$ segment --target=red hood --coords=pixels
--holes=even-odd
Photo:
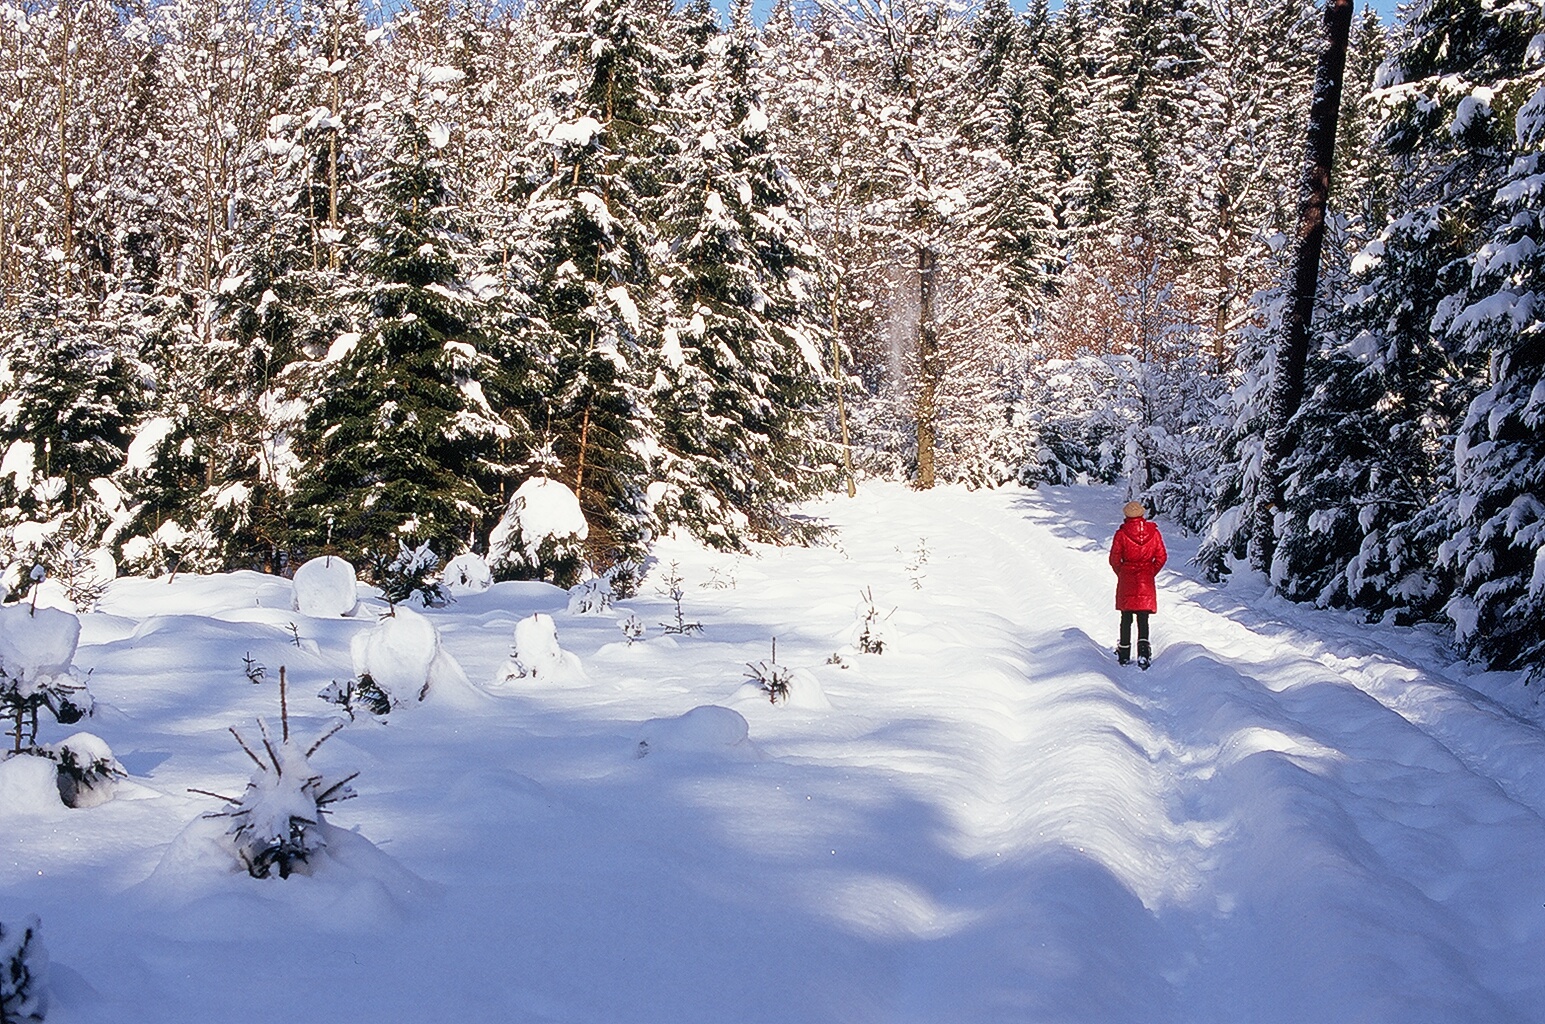
[[[1125,520],[1119,530],[1126,538],[1129,543],[1139,548],[1145,548],[1152,544],[1158,535],[1157,531],[1146,519],[1134,517]]]

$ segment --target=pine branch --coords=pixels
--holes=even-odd
[[[259,768],[267,772],[267,767],[263,762],[246,743],[234,727],[228,727],[228,731],[233,735],[241,747]]]

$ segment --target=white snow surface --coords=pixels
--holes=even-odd
[[[187,790],[240,793],[253,767],[225,730],[278,719],[277,666],[288,666],[292,732],[319,736],[338,710],[309,695],[350,672],[351,621],[292,612],[287,582],[253,573],[116,581],[98,611],[84,615],[75,668],[88,671],[99,710],[92,724],[129,773],[136,797],[76,811],[45,800],[44,765],[0,763],[0,921],[40,915],[51,959],[49,1024],[431,1021],[492,1022],[1184,1022],[1545,1022],[1545,743],[1539,706],[1516,674],[1476,673],[1451,659],[1441,630],[1382,625],[1279,601],[1255,579],[1209,585],[1187,564],[1196,542],[1169,528],[1151,671],[1114,664],[1113,578],[1104,560],[1123,496],[1108,488],[924,492],[872,484],[806,510],[833,524],[827,546],[756,550],[734,566],[735,588],[701,586],[738,557],[667,539],[638,595],[599,615],[568,616],[564,591],[539,583],[502,583],[421,616],[473,679],[492,679],[517,621],[549,614],[588,673],[583,686],[506,688],[462,702],[432,700],[349,724],[312,758],[331,779],[358,770],[357,798],[335,806],[326,853],[348,869],[256,882],[217,852],[219,802]],[[778,663],[816,676],[833,707],[814,711],[749,700],[724,708],[776,635]],[[685,579],[684,611],[704,632],[621,641],[618,620],[673,621],[658,578],[673,560]],[[893,640],[882,655],[845,652],[861,591],[892,613]],[[899,556],[926,537],[929,571],[916,587]],[[269,667],[265,684],[246,681],[244,653]],[[69,732],[45,719],[40,743]]]

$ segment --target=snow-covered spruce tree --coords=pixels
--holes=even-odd
[[[389,94],[380,112],[386,166],[365,183],[363,205],[373,233],[361,247],[358,290],[351,296],[360,317],[360,332],[335,343],[326,355],[316,403],[297,442],[306,463],[295,484],[295,519],[304,543],[321,545],[328,535],[346,557],[368,564],[367,551],[394,551],[402,539],[453,551],[482,528],[496,503],[487,490],[486,457],[503,430],[484,385],[498,373],[483,350],[479,301],[467,288],[460,261],[467,241],[459,232],[440,163],[450,128],[435,118],[436,93],[460,80],[459,71],[421,64],[412,69],[401,94]]]
[[[65,491],[57,498],[67,512],[92,499],[91,481],[108,476],[123,463],[140,398],[143,376],[122,339],[116,337],[110,322],[72,323],[69,310],[45,300],[8,317],[0,357],[0,450],[9,450],[20,441],[31,447],[31,465],[27,467],[36,478],[60,478]],[[35,502],[13,473],[6,485],[20,491],[0,499],[6,505],[16,505],[25,513],[33,511]]]
[[[0,1021],[4,1024],[31,1024],[44,1021],[47,1008],[47,977],[48,957],[40,937],[40,920],[35,916],[28,916],[18,923],[0,921]]]
[[[1515,146],[1507,178],[1499,191],[1496,226],[1481,242],[1472,262],[1468,302],[1446,327],[1470,352],[1489,359],[1488,385],[1471,403],[1457,434],[1455,494],[1448,502],[1455,533],[1443,548],[1444,561],[1455,572],[1457,593],[1447,608],[1467,649],[1495,668],[1528,668],[1535,679],[1545,672],[1545,639],[1537,626],[1545,612],[1545,322],[1545,251],[1545,85],[1541,85],[1541,68],[1545,66],[1545,22],[1537,5],[1511,4],[1496,7],[1497,31],[1514,43],[1528,38],[1528,48],[1515,73],[1461,99],[1454,123],[1462,127],[1467,116],[1506,130],[1510,110]]]
[[[71,665],[81,629],[77,616],[55,608],[35,608],[21,603],[0,607],[0,717],[9,727],[12,754],[35,752],[40,710],[47,709],[61,725],[73,724],[92,711],[92,700],[84,685],[78,683]]]
[[[662,207],[663,228],[672,236],[663,274],[670,281],[660,367],[651,394],[663,447],[661,470],[666,487],[655,507],[663,526],[681,525],[713,545],[738,546],[749,537],[767,539],[787,535],[785,506],[824,482],[818,472],[818,388],[823,378],[824,311],[817,307],[820,261],[804,230],[802,192],[772,147],[763,97],[766,81],[748,1],[734,6],[730,32],[707,39],[702,65],[687,70],[690,78],[678,101],[680,152],[672,159]]]
[[[1495,231],[1506,217],[1494,200],[1514,148],[1511,129],[1472,96],[1477,87],[1490,95],[1508,75],[1517,74],[1532,30],[1469,6],[1435,5],[1406,25],[1407,40],[1384,71],[1378,98],[1386,117],[1381,136],[1401,175],[1392,220],[1353,263],[1361,276],[1345,310],[1326,320],[1327,339],[1309,365],[1311,389],[1299,414],[1297,451],[1288,460],[1283,507],[1277,516],[1280,550],[1274,576],[1283,592],[1301,599],[1353,604],[1406,619],[1434,616],[1450,594],[1452,563],[1439,564],[1438,553],[1455,529],[1454,478],[1454,437],[1484,369],[1484,347],[1476,359],[1449,324],[1455,312],[1469,304],[1476,230]]]
[[[305,873],[312,858],[325,848],[328,827],[324,819],[331,805],[356,795],[350,785],[358,772],[330,781],[308,761],[327,740],[345,725],[340,722],[305,749],[290,734],[281,668],[281,737],[275,738],[261,718],[259,722],[262,756],[232,727],[231,732],[242,749],[258,767],[241,796],[233,798],[205,792],[226,802],[227,808],[206,816],[232,819],[227,834],[237,858],[253,878],[269,878],[276,872],[282,880],[297,871]]]
[[[672,56],[660,37],[671,19],[670,4],[551,0],[536,9],[552,39],[539,77],[547,95],[533,118],[526,156],[525,202],[518,243],[532,272],[523,289],[531,312],[521,328],[524,351],[540,355],[527,390],[532,426],[543,431],[562,467],[561,480],[577,496],[589,526],[587,546],[592,563],[602,566],[638,559],[652,526],[644,485],[647,461],[659,448],[656,425],[643,390],[651,383],[660,333],[656,272],[658,234],[652,219],[661,180],[660,147],[667,136],[662,108]]]
[[[1057,161],[1049,134],[1051,97],[1036,58],[1049,32],[1049,14],[1044,0],[1034,4],[1023,18],[1014,12],[1007,0],[988,0],[971,26],[976,71],[968,78],[987,115],[971,124],[973,146],[996,149],[1006,164],[989,200],[992,246],[1005,271],[1004,290],[1009,314],[1019,336],[1032,335],[1041,326],[1046,300],[1053,290],[1065,256],[1058,244],[1055,202]]]

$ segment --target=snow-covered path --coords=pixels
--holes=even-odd
[[[430,614],[474,684],[494,679],[519,617],[548,611],[586,679],[472,690],[352,726],[325,747],[326,765],[363,774],[334,820],[376,844],[343,850],[313,877],[261,883],[230,872],[185,827],[212,803],[185,789],[239,790],[249,765],[223,728],[274,713],[275,693],[241,677],[242,653],[288,667],[301,695],[347,673],[351,620],[306,619],[288,610],[288,583],[252,576],[118,583],[102,613],[87,617],[79,656],[106,711],[94,724],[135,777],[120,800],[83,812],[0,804],[0,922],[37,912],[54,962],[52,1022],[178,1021],[1143,1022],[1545,1022],[1537,952],[1545,927],[1545,733],[1455,677],[1431,632],[1362,624],[1194,578],[1186,540],[1172,535],[1151,672],[1116,666],[1107,545],[1120,501],[1105,489],[926,493],[878,485],[812,510],[833,524],[830,545],[731,557],[668,541],[640,596],[612,614],[569,617],[561,591],[508,584]],[[637,758],[644,723],[706,704],[731,706],[748,720],[751,743],[715,749],[659,742]],[[740,689],[746,662],[766,661],[775,636],[780,664],[811,671],[832,707],[776,707]],[[888,617],[885,653],[860,655],[849,647],[865,592]],[[701,635],[661,635],[674,610],[657,586],[673,561],[684,581],[683,611]],[[616,620],[631,610],[652,627],[643,643],[625,644]],[[327,706],[291,704],[302,733],[325,727]]]

